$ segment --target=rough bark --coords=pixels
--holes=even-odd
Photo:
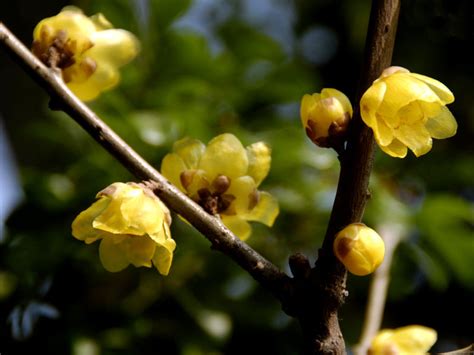
[[[332,250],[335,234],[348,224],[361,221],[369,195],[368,187],[370,174],[372,169],[375,145],[372,132],[361,120],[358,104],[363,94],[384,69],[390,66],[394,45],[400,7],[400,0],[373,0],[366,42],[364,64],[362,70],[357,94],[354,102],[354,114],[350,128],[350,135],[345,150],[340,152],[341,167],[336,196],[324,241],[314,268],[308,272],[308,276],[299,282],[300,290],[296,297],[298,302],[292,301],[288,311],[299,320],[305,337],[305,351],[309,354],[345,354],[345,346],[338,320],[338,311],[347,296],[346,285],[346,269],[335,257]]]
[[[215,217],[208,214],[199,206],[174,187],[102,121],[83,103],[72,94],[56,72],[46,67],[0,22],[0,43],[12,57],[19,64],[50,94],[55,108],[63,110],[75,120],[99,143],[139,179],[147,181],[154,191],[170,208],[184,217],[211,242],[213,248],[226,254],[251,275],[280,301],[286,313],[298,319],[301,325],[305,342],[305,352],[309,354],[343,354],[345,350],[344,340],[339,327],[338,312],[348,293],[345,288],[346,270],[333,255],[332,248],[335,234],[346,225],[361,220],[369,194],[367,189],[373,161],[374,143],[371,131],[362,123],[357,105],[351,125],[351,133],[345,150],[340,151],[341,168],[337,192],[326,235],[315,266],[312,269],[307,259],[298,253],[289,259],[294,278],[290,278],[269,261],[236,237]],[[363,93],[390,63],[393,49],[399,10],[399,0],[373,0],[365,53],[365,60],[357,96],[354,102],[358,103]]]

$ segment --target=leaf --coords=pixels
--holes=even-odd
[[[470,203],[458,197],[450,195],[439,195],[427,198],[417,218],[418,223],[423,239],[435,252],[440,259],[445,262],[451,272],[456,279],[470,289],[474,289],[474,274],[472,271],[474,268],[474,233],[473,229],[474,215],[474,206]]]
[[[418,245],[409,243],[407,245],[409,254],[416,262],[425,275],[431,286],[436,289],[441,291],[446,289],[448,285],[449,279],[447,271],[441,261],[435,257]]]
[[[162,32],[166,28],[176,19],[187,11],[192,2],[191,0],[155,0],[149,2],[151,7],[152,13],[152,19],[158,27],[152,28],[153,31],[157,31]]]

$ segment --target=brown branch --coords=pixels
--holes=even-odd
[[[344,342],[338,323],[338,311],[348,293],[345,289],[346,271],[333,255],[332,246],[335,234],[346,225],[361,220],[368,196],[368,183],[373,161],[374,145],[372,133],[361,121],[359,111],[356,107],[352,124],[352,132],[345,151],[341,152],[341,170],[336,197],[326,235],[316,264],[313,270],[302,254],[290,258],[290,266],[296,278],[291,279],[259,254],[237,238],[217,219],[209,215],[172,185],[134,151],[68,90],[60,78],[42,64],[0,23],[0,41],[7,50],[56,101],[64,111],[74,119],[139,179],[152,180],[156,194],[173,210],[180,214],[208,238],[214,247],[233,259],[280,300],[286,312],[299,320],[303,330],[307,354],[344,354]],[[372,8],[366,45],[366,56],[357,96],[354,102],[358,103],[362,94],[390,63],[394,42],[399,9],[399,0],[374,0]]]
[[[366,42],[364,65],[362,71],[357,95],[354,101],[356,105],[351,125],[351,132],[346,148],[340,155],[341,168],[336,196],[324,241],[315,266],[309,274],[309,283],[304,279],[298,284],[300,290],[296,292],[295,297],[287,306],[290,313],[300,320],[306,343],[306,352],[310,354],[345,354],[344,340],[338,324],[338,310],[343,303],[347,294],[345,287],[346,281],[346,270],[333,254],[332,247],[336,233],[348,224],[361,221],[369,195],[368,186],[374,155],[374,141],[372,132],[361,120],[358,104],[364,92],[391,62],[400,6],[400,0],[373,0]]]
[[[7,28],[4,24],[0,22],[0,42],[11,57],[18,63],[50,94],[55,106],[59,107],[70,116],[113,156],[130,171],[133,175],[142,180],[150,180],[155,193],[174,211],[185,218],[211,242],[213,248],[218,250],[230,257],[260,283],[279,299],[284,299],[291,279],[274,265],[237,237],[224,226],[219,219],[206,213],[202,208],[171,184],[112,130],[93,112],[70,91],[56,72],[48,68],[27,49]]]

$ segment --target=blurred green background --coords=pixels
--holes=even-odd
[[[2,137],[0,199],[3,219],[7,219],[0,236],[0,353],[5,354],[66,354],[85,355],[108,354],[299,354],[301,339],[297,323],[282,312],[277,302],[228,258],[210,250],[208,241],[176,217],[171,229],[178,246],[170,275],[162,278],[155,270],[130,268],[115,274],[106,272],[99,263],[97,243],[87,246],[71,237],[70,224],[76,215],[91,204],[96,193],[112,182],[134,180],[127,172],[66,115],[48,110],[48,96],[3,51],[0,58]],[[116,27],[131,30],[142,40],[142,54],[124,69],[121,85],[90,104],[99,116],[157,168],[174,141],[186,135],[206,141],[222,132],[234,132],[246,145],[263,139],[273,147],[272,171],[261,187],[279,197],[281,212],[273,229],[254,224],[254,233],[248,243],[285,271],[290,254],[301,251],[314,261],[326,226],[339,173],[336,153],[312,146],[299,124],[299,101],[303,94],[334,86],[353,98],[356,89],[370,7],[370,1],[204,0],[125,0],[103,1],[84,0],[72,2],[90,15],[101,11]],[[396,251],[383,327],[421,324],[437,329],[439,337],[435,350],[450,350],[468,345],[473,340],[467,319],[473,319],[474,265],[474,160],[472,139],[474,128],[474,56],[468,50],[473,43],[473,1],[420,0],[403,2],[393,63],[440,80],[454,92],[456,100],[450,107],[460,126],[457,135],[449,140],[435,141],[432,152],[420,158],[392,159],[378,150],[365,222],[372,227],[387,225],[402,229],[404,240]],[[30,45],[34,24],[72,3],[52,0],[36,1],[1,2],[0,19],[25,43]],[[349,297],[339,316],[348,347],[357,342],[361,329],[370,277],[348,276]],[[21,200],[11,214],[9,201]]]

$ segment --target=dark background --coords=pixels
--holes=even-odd
[[[232,354],[251,353],[290,354],[299,353],[300,335],[298,325],[281,311],[277,302],[229,259],[209,249],[208,241],[176,217],[171,230],[178,245],[170,275],[163,278],[154,270],[129,268],[117,274],[107,273],[100,264],[96,244],[87,246],[71,237],[70,225],[75,216],[91,204],[96,193],[113,182],[134,179],[66,115],[48,110],[48,96],[3,51],[0,57],[1,94],[2,144],[9,143],[17,168],[8,167],[8,159],[2,155],[2,181],[11,176],[21,190],[21,201],[10,215],[0,237],[0,353],[5,354],[27,354],[40,351],[45,354]],[[117,1],[74,1],[88,16],[101,11],[115,26],[133,31],[142,41],[142,54],[122,71],[123,79],[119,86],[89,105],[141,154],[157,167],[175,140],[187,135],[206,141],[220,133],[233,132],[246,144],[265,139],[273,148],[272,170],[261,187],[279,198],[281,211],[274,228],[255,225],[249,244],[286,271],[289,254],[303,251],[313,262],[328,219],[338,175],[336,154],[313,146],[305,136],[299,122],[299,102],[303,94],[333,86],[353,98],[356,89],[370,7],[370,1],[327,1],[241,0],[225,1],[121,0]],[[434,142],[432,152],[418,159],[411,155],[402,160],[391,158],[378,151],[371,184],[372,196],[364,222],[375,228],[388,223],[402,226],[404,238],[396,253],[383,325],[388,328],[420,323],[438,330],[437,352],[467,346],[473,339],[468,320],[473,318],[474,262],[473,224],[474,170],[472,136],[474,128],[473,83],[473,2],[468,0],[403,0],[393,63],[440,80],[452,90],[457,100],[449,106],[460,125],[456,137]],[[0,3],[0,19],[25,43],[30,45],[33,28],[41,19],[57,14],[66,1],[20,1]],[[350,297],[341,312],[341,324],[348,347],[356,343],[360,334],[370,277],[349,276]],[[2,217],[10,211],[5,199],[17,190],[4,182],[0,190]]]

